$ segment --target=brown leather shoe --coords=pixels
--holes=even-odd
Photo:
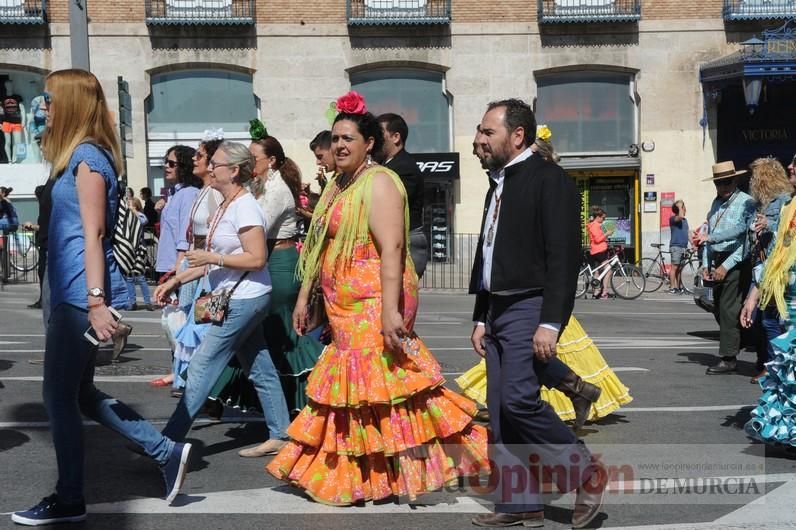
[[[119,323],[112,336],[113,346],[113,353],[111,358],[111,362],[116,362],[126,346],[128,341],[128,338],[132,331],[132,327],[123,323]]]
[[[274,439],[270,439],[265,442],[256,446],[245,449],[239,451],[239,456],[246,458],[252,458],[261,457],[278,453],[288,442],[287,440]]]
[[[483,527],[500,527],[517,526],[521,525],[525,527],[536,528],[544,526],[544,510],[532,512],[506,513],[495,513],[481,514],[472,518],[472,524]]]
[[[577,432],[582,428],[589,416],[591,410],[592,404],[598,400],[601,394],[601,389],[594,385],[585,381],[571,370],[555,388],[565,394],[572,402],[576,417],[575,417],[573,429]]]
[[[576,499],[572,517],[572,528],[577,529],[583,528],[590,524],[598,514],[602,505],[604,496],[608,483],[608,473],[604,466],[599,461],[593,464],[594,471],[588,480],[577,489]]]

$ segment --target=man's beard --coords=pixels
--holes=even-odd
[[[490,157],[485,156],[483,163],[489,171],[497,171],[503,168],[509,161],[509,151],[506,145],[502,145],[500,150],[489,150]]]

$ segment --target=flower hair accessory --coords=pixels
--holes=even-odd
[[[545,141],[549,141],[552,136],[552,132],[546,124],[542,124],[537,126],[536,133],[536,138],[538,138]]]
[[[249,121],[249,133],[252,140],[260,140],[269,136],[266,128],[264,124],[258,119],[254,119]]]
[[[217,140],[224,140],[224,132],[222,127],[217,129],[211,129],[205,130],[203,135],[202,142],[207,142]]]
[[[365,114],[367,110],[366,104],[364,99],[360,94],[355,91],[351,91],[337,99],[336,104],[337,111],[341,113],[354,114]]]
[[[325,116],[329,124],[330,129],[332,127],[338,112],[336,102],[330,102],[330,103],[325,112]]]

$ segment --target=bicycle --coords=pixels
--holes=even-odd
[[[638,298],[644,291],[645,285],[645,279],[642,270],[635,265],[621,261],[619,257],[623,249],[619,248],[609,260],[593,268],[587,258],[579,273],[576,298],[584,295],[591,288],[596,289],[601,287],[603,278],[609,271],[613,272],[610,282],[614,294],[620,298],[630,300]]]
[[[9,277],[11,269],[21,272],[28,272],[36,269],[39,259],[39,250],[35,243],[35,232],[19,230],[12,232],[7,232],[0,234],[0,238],[4,248],[2,253],[3,267],[7,267],[3,277]]]
[[[670,252],[662,250],[663,244],[654,243],[649,246],[657,249],[658,252],[655,258],[643,258],[637,264],[643,272],[645,277],[645,292],[656,292],[664,283],[670,285],[669,270],[671,264],[667,264],[664,254],[670,254]],[[687,247],[684,252],[683,256],[680,287],[690,294],[694,294],[695,282],[698,275],[699,267],[699,261],[696,255],[697,251]]]

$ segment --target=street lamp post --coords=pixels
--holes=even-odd
[[[743,77],[743,89],[746,106],[750,114],[754,114],[759,104],[760,96],[762,91],[763,81],[761,78],[757,78]],[[742,48],[741,53],[745,60],[759,58],[762,56],[765,42],[759,38],[753,37],[745,41],[741,42]]]
[[[71,50],[71,67],[90,71],[89,52],[88,25],[87,8],[87,0],[69,0],[70,52]]]

